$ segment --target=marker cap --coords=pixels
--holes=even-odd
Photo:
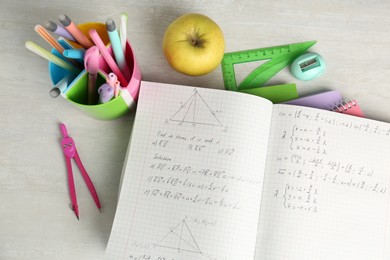
[[[65,26],[67,26],[71,24],[71,19],[66,15],[65,14],[61,14],[59,17],[59,21]]]
[[[45,21],[44,27],[48,30],[54,32],[55,32],[57,28],[57,24],[51,21],[47,21],[46,23]]]
[[[111,32],[115,30],[116,28],[115,22],[111,19],[107,19],[106,22],[106,26],[107,30]]]

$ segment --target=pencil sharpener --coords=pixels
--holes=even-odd
[[[326,67],[323,57],[316,53],[306,53],[302,55],[295,59],[291,65],[291,72],[293,76],[300,80],[304,80],[304,81],[313,79],[319,76],[324,73]]]

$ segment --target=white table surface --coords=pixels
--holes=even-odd
[[[243,0],[185,1],[137,1],[133,0],[87,1],[0,0],[0,77],[1,81],[0,106],[0,259],[103,259],[115,211],[120,176],[135,113],[113,121],[101,121],[90,118],[62,98],[52,99],[48,94],[51,85],[49,80],[47,62],[24,48],[25,41],[32,40],[48,48],[47,44],[35,33],[34,26],[49,20],[58,21],[59,14],[66,13],[77,23],[92,21],[104,22],[108,18],[118,19],[120,12],[127,12],[129,16],[127,33],[140,66],[144,80],[203,87],[224,89],[220,67],[208,75],[196,77],[185,76],[175,71],[168,65],[161,48],[162,37],[168,24],[180,15],[189,12],[197,12],[207,15],[219,24],[225,36],[226,52],[272,46],[314,40],[319,41],[310,50],[320,53],[327,62],[328,68],[325,74],[319,78],[306,82],[295,80],[286,68],[266,84],[295,82],[301,95],[327,90],[340,90],[345,97],[357,99],[367,117],[390,122],[390,0],[361,1],[357,0],[305,0],[247,1]],[[103,206],[101,214],[96,208],[78,170],[74,171],[80,210],[80,222],[69,208],[69,198],[64,157],[59,144],[61,137],[58,125],[61,121],[67,124],[69,134],[75,139],[81,158],[95,185]],[[249,70],[245,67],[240,67],[237,77],[242,79]]]

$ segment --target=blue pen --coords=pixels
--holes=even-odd
[[[118,66],[124,75],[126,79],[129,79],[130,75],[129,70],[126,63],[124,54],[118,32],[117,33],[115,22],[111,19],[107,19],[106,22],[106,26],[108,34],[114,54],[116,62]]]
[[[68,58],[75,59],[84,59],[85,51],[85,49],[67,49],[63,51],[63,55]]]

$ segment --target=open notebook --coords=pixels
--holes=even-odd
[[[269,101],[259,97],[241,93],[147,82],[142,82],[138,106],[131,140],[123,173],[123,181],[114,222],[106,253],[107,259],[232,260],[250,260],[255,259],[278,260],[327,259],[381,260],[390,259],[390,148],[390,124],[323,110],[282,104],[274,105]]]

